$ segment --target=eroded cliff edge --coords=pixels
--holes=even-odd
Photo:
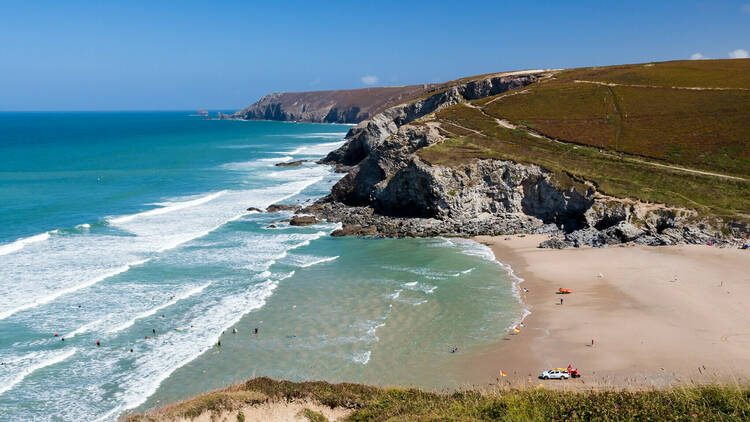
[[[231,115],[220,115],[220,119],[263,120],[289,121],[321,123],[358,123],[389,107],[434,89],[437,85],[429,84],[420,85],[366,88],[359,89],[276,93],[267,95],[251,105]]]
[[[455,85],[418,100],[392,107],[351,129],[346,137],[346,144],[329,154],[322,162],[335,165],[347,173],[333,188],[331,194],[301,212],[314,214],[330,221],[340,221],[345,226],[334,235],[376,235],[392,237],[450,235],[473,236],[547,232],[555,235],[542,247],[595,246],[632,242],[637,244],[660,245],[687,243],[739,243],[750,231],[746,223],[703,216],[692,210],[611,197],[600,193],[595,184],[559,172],[554,173],[540,166],[495,159],[478,159],[455,166],[435,165],[419,155],[426,148],[444,142],[448,138],[439,121],[430,118],[435,111],[460,103],[517,89],[552,76],[552,72],[538,71],[494,75]]]

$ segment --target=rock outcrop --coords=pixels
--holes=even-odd
[[[600,193],[593,184],[564,175],[554,174],[539,166],[499,160],[478,160],[450,167],[434,165],[421,159],[418,150],[443,141],[438,123],[425,120],[408,124],[438,109],[468,100],[496,94],[532,83],[543,75],[527,74],[512,76],[497,76],[456,86],[415,102],[390,108],[349,131],[346,144],[326,157],[323,162],[349,168],[348,172],[333,188],[329,196],[300,211],[332,221],[342,222],[344,226],[336,235],[424,236],[451,235],[471,236],[528,233],[550,233],[554,236],[541,247],[594,246],[632,242],[640,244],[661,245],[684,243],[736,243],[732,236],[743,236],[750,232],[750,227],[700,217],[693,211],[609,197]]]
[[[298,167],[310,160],[295,160],[297,161],[275,163],[275,166],[280,167]]]
[[[346,137],[348,142],[337,150],[330,153],[322,162],[349,165],[355,165],[367,157],[373,148],[397,132],[398,128],[404,125],[439,109],[470,100],[477,99],[501,93],[511,89],[520,88],[536,81],[548,73],[539,72],[505,76],[501,74],[450,86],[422,99],[392,107],[361,123],[349,131]]]
[[[282,93],[276,93],[265,96],[252,105],[231,115],[219,115],[223,119],[268,120],[308,122],[329,123],[358,123],[370,117],[387,108],[431,90],[436,85],[413,85],[409,86],[365,88],[361,89]]]
[[[290,220],[289,224],[292,226],[305,226],[312,225],[318,223],[316,217],[309,215],[296,215]]]

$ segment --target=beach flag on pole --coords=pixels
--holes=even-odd
[[[507,377],[507,373],[505,371],[501,370],[501,376],[505,377],[506,375]]]

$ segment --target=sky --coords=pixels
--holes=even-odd
[[[683,59],[747,57],[750,50],[750,0],[740,1],[533,1],[379,1],[375,2],[293,1],[77,1],[22,1],[0,0],[0,111],[27,110],[232,110],[244,107],[270,92],[360,88],[368,86],[402,85],[444,81],[471,75],[508,70],[575,67]]]

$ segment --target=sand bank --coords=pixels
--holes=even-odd
[[[466,358],[468,375],[480,385],[487,385],[498,380],[515,385],[523,383],[538,385],[537,377],[542,370],[571,364],[582,372],[583,378],[575,381],[546,381],[544,386],[637,388],[709,381],[748,381],[750,374],[750,251],[696,245],[661,247],[620,247],[553,250],[536,248],[544,236],[476,237],[477,241],[490,245],[497,259],[512,266],[515,274],[525,280],[521,285],[529,291],[522,296],[531,312],[519,334],[510,333],[495,345],[486,347]],[[559,295],[556,290],[561,287],[575,290],[573,294]],[[504,370],[509,376],[498,378],[499,371]]]

